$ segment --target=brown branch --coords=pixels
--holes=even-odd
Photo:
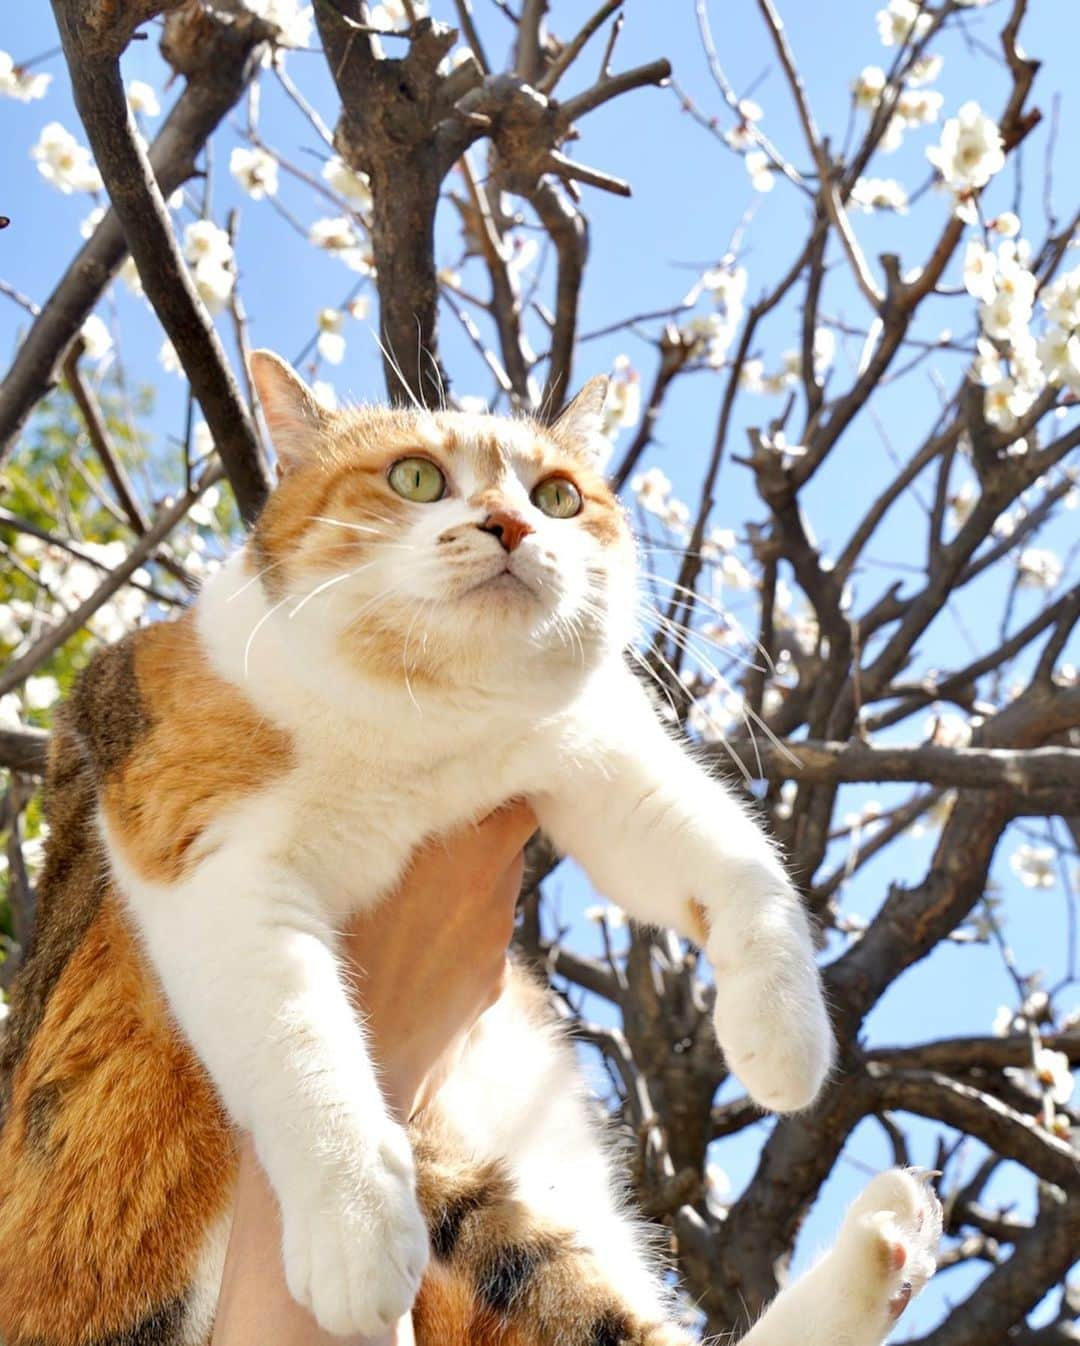
[[[270,477],[250,412],[244,402],[221,343],[181,255],[164,200],[129,110],[117,56],[108,50],[103,55],[89,49],[80,5],[74,0],[53,0],[53,8],[61,35],[77,107],[111,201],[122,226],[146,294],[175,349],[210,428],[243,518],[250,523],[256,518],[270,490]]]
[[[908,1047],[878,1048],[868,1053],[868,1059],[887,1067],[892,1071],[920,1070],[954,1073],[978,1070],[1030,1067],[1032,1054],[1031,1040],[1026,1036],[1006,1037],[972,1036],[938,1041]],[[1040,1035],[1040,1043],[1046,1048],[1064,1053],[1072,1063],[1080,1064],[1080,1029],[1065,1032]]]
[[[586,22],[578,32],[575,37],[565,44],[540,78],[534,82],[537,91],[546,94],[550,93],[556,86],[559,80],[583,49],[593,35],[614,12],[622,6],[625,0],[604,0],[603,4]]]
[[[237,103],[258,67],[256,52],[271,30],[254,15],[219,17],[215,10],[191,5],[167,20],[163,46],[174,66],[187,76],[187,84],[151,146],[150,159],[163,196],[169,195],[196,173],[196,157],[229,110]],[[71,263],[22,342],[0,387],[0,463],[5,458],[31,411],[56,383],[64,354],[128,254],[117,214],[110,210]],[[179,64],[166,45],[189,23],[199,29],[192,43],[198,58],[190,64]]]
[[[579,295],[589,246],[587,221],[562,191],[545,181],[538,184],[529,199],[554,244],[558,259],[555,316],[550,363],[541,405],[550,418],[554,418],[561,409],[569,393],[577,324]]]
[[[947,1319],[933,1332],[913,1342],[911,1346],[982,1346],[991,1341],[1011,1341],[1004,1330],[1018,1322],[1040,1302],[1049,1287],[1066,1276],[1075,1259],[1076,1248],[1080,1242],[1080,1202],[1074,1197],[1063,1200],[1044,1189],[1041,1213],[1032,1230],[1018,1239],[1011,1257],[982,1280],[968,1299],[953,1308]],[[1051,1337],[1048,1346],[1055,1346],[1063,1339]]]
[[[709,748],[709,755],[719,766],[732,750],[753,774],[759,757],[764,778],[797,780],[820,784],[899,781],[984,789],[1006,789],[1024,793],[1047,790],[1074,792],[1076,805],[1080,807],[1080,749],[1047,747],[1026,749],[986,748],[948,748],[930,744],[908,747],[876,746],[856,740],[844,743],[815,740],[795,740],[779,746],[763,740],[752,744],[735,739],[723,747]]]

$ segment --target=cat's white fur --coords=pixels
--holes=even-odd
[[[613,565],[604,573],[602,613],[596,609],[600,545],[568,520],[535,519],[536,530],[508,560],[497,539],[479,529],[472,468],[463,454],[452,499],[421,507],[407,539],[316,596],[309,588],[274,606],[242,551],[209,582],[198,601],[198,631],[212,666],[294,739],[297,760],[287,775],[221,815],[201,843],[201,859],[178,884],[163,887],[137,874],[102,818],[108,857],[175,1012],[238,1124],[250,1130],[282,1208],[289,1290],[331,1331],[376,1334],[409,1309],[426,1263],[428,1238],[414,1197],[413,1165],[407,1138],[383,1104],[360,1024],[343,989],[334,932],[347,915],[391,891],[418,841],[479,817],[514,796],[529,796],[546,831],[586,868],[598,888],[638,919],[689,931],[687,903],[694,898],[708,913],[718,1036],[731,1066],[763,1106],[786,1111],[810,1104],[830,1067],[832,1043],[806,916],[772,846],[737,801],[674,742],[620,656],[634,617],[629,573]],[[424,617],[419,633],[408,629],[401,682],[366,677],[343,655],[338,637],[360,604],[376,601],[389,586],[399,611]],[[407,648],[413,639],[461,643],[462,683],[449,691],[411,684]],[[511,508],[531,511],[529,470],[505,427],[507,468],[498,485]]]

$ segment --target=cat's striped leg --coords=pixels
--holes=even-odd
[[[420,1195],[428,1222],[434,1255],[413,1312],[417,1346],[598,1346],[688,1346],[693,1339],[669,1321],[662,1304],[646,1314],[610,1277],[607,1270],[582,1244],[574,1231],[549,1225],[517,1197],[513,1182],[498,1162],[479,1163],[437,1150],[422,1140],[417,1144]]]
[[[670,1298],[644,1228],[620,1198],[617,1160],[595,1106],[588,1098],[575,1055],[554,1022],[541,988],[517,970],[498,1004],[486,1013],[430,1109],[414,1122],[411,1135],[418,1162],[419,1190],[429,1228],[433,1256],[416,1311],[419,1346],[496,1341],[507,1346],[673,1346],[689,1339],[670,1324]]]

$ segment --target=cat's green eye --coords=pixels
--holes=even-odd
[[[583,502],[580,492],[574,484],[565,478],[551,477],[537,485],[532,493],[532,501],[541,511],[551,517],[563,519],[573,517],[581,511]]]
[[[394,491],[405,499],[420,503],[429,503],[437,501],[445,494],[446,480],[441,470],[429,459],[418,457],[408,457],[393,463],[388,475],[388,481]]]

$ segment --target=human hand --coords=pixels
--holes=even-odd
[[[399,889],[374,910],[355,917],[348,926],[342,948],[357,1007],[364,1014],[388,1103],[406,1119],[419,1095],[430,1096],[474,1022],[500,995],[523,868],[522,848],[537,824],[527,804],[516,802],[444,838],[432,839],[420,849]]]
[[[343,938],[342,958],[354,988],[357,1006],[368,1022],[370,1048],[380,1067],[387,1101],[404,1119],[419,1095],[431,1093],[472,1024],[500,993],[522,871],[522,848],[536,825],[528,806],[515,802],[480,822],[422,846],[401,886],[374,911],[352,921]],[[231,1232],[215,1324],[213,1346],[258,1346],[270,1339],[278,1346],[342,1346],[342,1339],[321,1332],[312,1316],[289,1296],[282,1267],[280,1214],[272,1190],[248,1140],[242,1145]],[[397,1346],[412,1342],[409,1318],[405,1318],[393,1336]]]

